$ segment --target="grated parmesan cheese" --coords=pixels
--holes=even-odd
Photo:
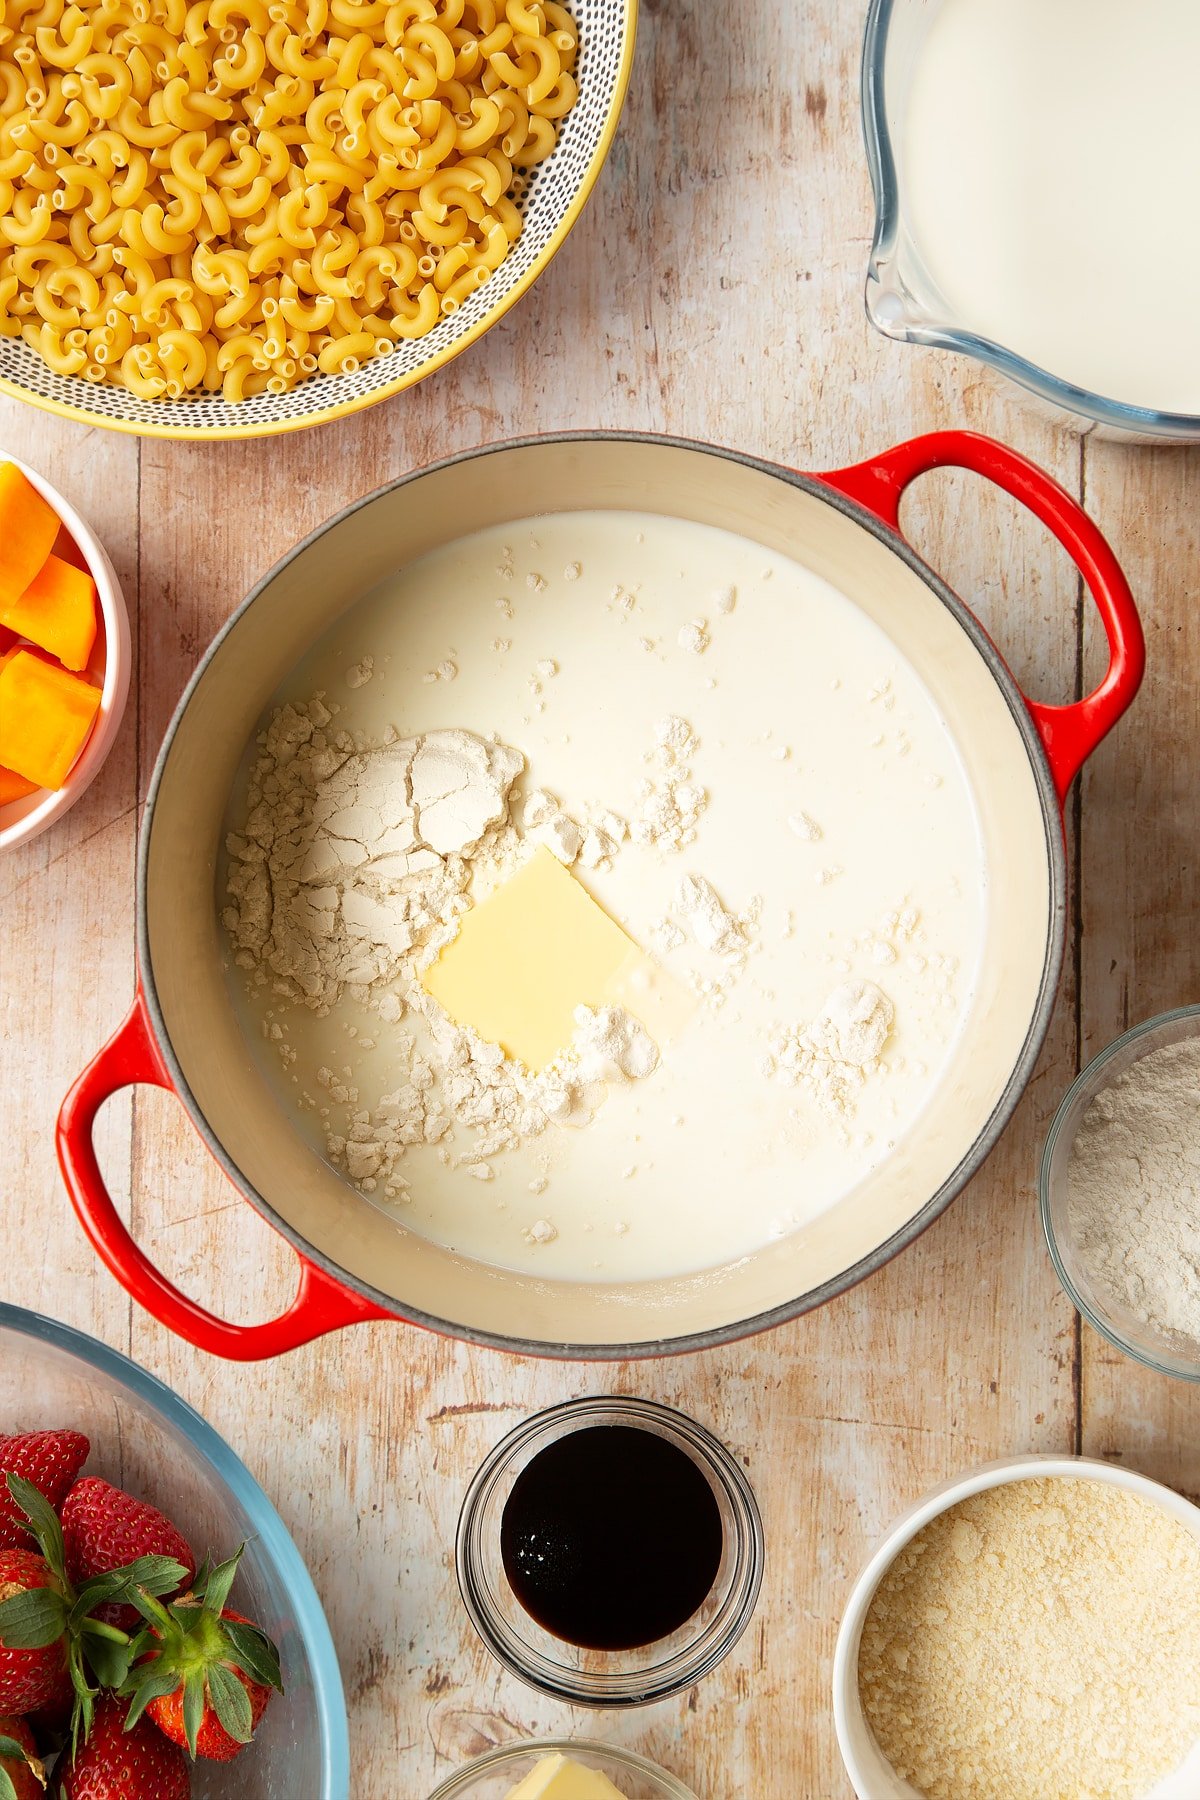
[[[1158,1781],[1177,1769],[1200,1734],[1200,1540],[1164,1510],[1136,1495],[1091,1478],[1027,1478],[984,1491],[933,1520],[902,1550],[880,1584],[863,1629],[858,1672],[863,1709],[881,1750],[896,1772],[930,1800],[1144,1800]]]

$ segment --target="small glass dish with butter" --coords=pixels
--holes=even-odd
[[[757,1601],[764,1565],[763,1530],[753,1491],[739,1462],[704,1426],[668,1406],[635,1398],[602,1395],[562,1403],[523,1422],[494,1448],[473,1479],[462,1506],[456,1542],[456,1566],[464,1607],[488,1649],[512,1673],[544,1693],[569,1703],[600,1708],[628,1708],[666,1699],[691,1687],[720,1663],[746,1631]],[[576,1602],[591,1610],[590,1621],[571,1611]],[[523,1503],[532,1482],[534,1515]],[[512,1536],[514,1514],[519,1518],[520,1544]],[[698,1500],[708,1519],[698,1519],[692,1509]],[[569,1636],[572,1617],[586,1628]]]
[[[467,1764],[436,1789],[430,1800],[614,1800],[696,1800],[694,1793],[677,1778],[633,1751],[589,1740],[549,1739],[520,1741],[502,1746]]]

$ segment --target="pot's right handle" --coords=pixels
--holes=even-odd
[[[126,1019],[78,1079],[63,1103],[57,1125],[58,1158],[65,1182],[86,1235],[112,1274],[133,1298],[165,1326],[200,1349],[230,1359],[247,1361],[273,1357],[347,1324],[395,1317],[337,1282],[312,1262],[299,1255],[300,1278],[293,1302],[280,1317],[257,1326],[242,1326],[224,1320],[204,1309],[174,1286],[143,1253],[119,1216],[100,1171],[93,1140],[95,1118],[103,1102],[127,1085],[152,1084],[173,1092],[170,1077],[158,1051],[140,990]]]
[[[1079,768],[1130,705],[1142,680],[1145,654],[1143,631],[1128,583],[1108,543],[1077,501],[1039,467],[999,442],[976,433],[945,430],[912,439],[858,465],[818,475],[818,479],[863,506],[900,535],[899,506],[904,491],[916,477],[939,467],[959,467],[983,475],[1027,506],[1058,539],[1078,567],[1100,615],[1108,641],[1110,658],[1107,672],[1095,691],[1067,705],[1049,705],[1025,699],[1044,746],[1061,805]]]

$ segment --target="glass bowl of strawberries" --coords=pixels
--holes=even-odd
[[[118,1352],[41,1315],[0,1302],[0,1800],[41,1800],[46,1791],[70,1800],[348,1800],[349,1737],[338,1661],[320,1602],[297,1549],[277,1513],[240,1460],[192,1408]]]

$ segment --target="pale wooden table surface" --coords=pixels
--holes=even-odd
[[[275,442],[193,447],[99,434],[0,402],[0,441],[66,489],[107,538],[135,614],[136,686],[121,739],[100,780],[64,823],[0,865],[0,979],[4,1008],[0,1295],[91,1330],[155,1371],[198,1406],[249,1462],[294,1531],[326,1604],[342,1657],[361,1800],[421,1800],[455,1763],[496,1741],[538,1729],[595,1730],[661,1758],[709,1800],[749,1794],[845,1800],[827,1696],[833,1638],[849,1579],[886,1522],[930,1484],[978,1460],[1025,1450],[1077,1450],[1121,1460],[1200,1495],[1200,1392],[1140,1373],[1080,1326],[1056,1286],[1035,1219],[1035,1170],[1046,1123],[1078,1063],[1137,1017],[1196,998],[1192,974],[1200,789],[1197,683],[1200,456],[1098,443],[1050,426],[971,364],[879,341],[865,324],[859,295],[871,221],[856,102],[861,7],[838,0],[711,6],[710,0],[645,0],[637,70],[618,144],[583,222],[538,287],[494,333],[417,391],[336,426]],[[134,1310],[85,1245],[56,1175],[52,1132],[60,1096],[124,1012],[133,987],[134,850],[139,808],[166,720],[201,650],[255,577],[346,500],[440,454],[510,434],[588,424],[658,429],[720,440],[804,467],[837,466],[923,428],[968,424],[1014,443],[1082,496],[1124,559],[1148,627],[1149,675],[1136,709],[1094,759],[1070,805],[1075,924],[1058,1012],[1037,1076],[999,1149],[965,1195],[913,1250],[826,1310],[754,1342],[663,1364],[595,1371],[519,1362],[389,1325],[360,1328],[250,1372],[197,1354]],[[461,1614],[452,1569],[453,1527],[464,1484],[487,1448],[524,1412],[570,1395],[632,1390],[685,1406],[745,1455],[763,1506],[770,1561],[756,1622],[722,1669],[681,1701],[628,1716],[594,1717],[543,1702],[487,1660]],[[216,1175],[172,1101],[145,1090],[111,1104],[102,1122],[103,1164],[144,1245],[186,1288],[240,1318],[264,1317],[290,1293],[291,1257]],[[930,477],[909,509],[913,537],[979,611],[1035,695],[1073,695],[1093,649],[1073,570],[1040,529],[972,478]]]

